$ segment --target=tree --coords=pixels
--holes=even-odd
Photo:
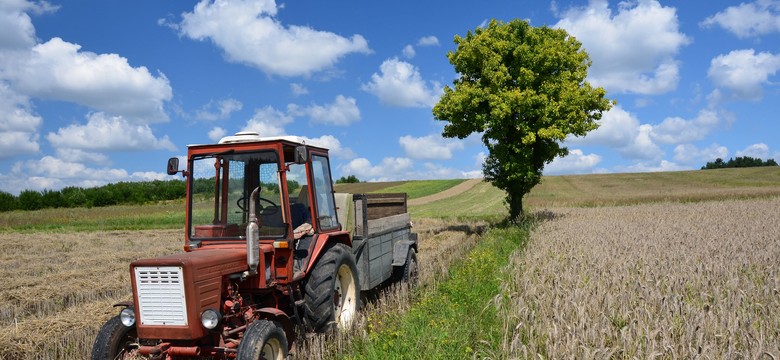
[[[485,179],[506,192],[511,221],[515,221],[523,214],[522,197],[541,181],[542,168],[556,157],[568,155],[568,149],[560,144],[568,135],[581,136],[598,127],[597,119],[613,105],[602,88],[594,88],[585,80],[590,59],[577,40],[564,30],[530,26],[527,21],[513,20],[507,23],[492,20],[486,28],[479,28],[463,37],[455,36],[456,50],[448,53],[448,58],[459,76],[453,83],[455,89],[445,86],[443,95],[432,111],[436,119],[449,122],[444,128],[442,136],[464,138],[475,132],[481,133],[483,142],[489,152],[483,167]]]
[[[350,175],[347,177],[343,177],[345,176],[340,177],[336,182],[337,184],[346,183],[358,183],[361,181],[354,175]]]

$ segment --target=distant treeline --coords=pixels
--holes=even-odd
[[[0,191],[0,211],[23,210],[34,210],[50,208],[100,207],[114,205],[141,204],[165,200],[183,199],[185,195],[185,182],[181,180],[170,180],[164,181],[156,180],[148,182],[121,182],[93,188],[67,187],[58,191],[46,190],[42,191],[26,190],[15,196],[9,193]]]
[[[745,157],[730,158],[727,162],[720,158],[718,158],[713,162],[709,162],[701,168],[702,170],[707,169],[736,168],[751,167],[774,166],[778,166],[774,159],[770,159],[765,161],[759,158],[754,158],[747,156],[743,156]]]

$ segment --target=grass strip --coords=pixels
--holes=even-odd
[[[474,354],[488,355],[499,347],[503,333],[503,321],[499,318],[494,300],[499,294],[504,275],[503,269],[508,265],[510,255],[527,242],[530,225],[492,228],[466,257],[449,268],[449,278],[423,290],[416,296],[419,300],[405,314],[387,313],[380,319],[369,319],[368,336],[353,343],[353,347],[342,356],[353,359],[448,359],[471,358]]]

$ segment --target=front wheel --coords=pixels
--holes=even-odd
[[[91,360],[122,359],[129,359],[133,358],[132,352],[136,349],[132,345],[137,343],[136,327],[127,327],[122,324],[119,316],[117,315],[106,322],[101,328],[96,337],[91,354]]]
[[[259,360],[263,359],[272,360],[282,360],[286,358],[288,354],[288,343],[284,332],[279,324],[275,321],[261,320],[256,320],[249,325],[238,347],[237,356],[237,360]]]
[[[305,315],[310,325],[314,331],[321,332],[328,330],[330,324],[336,324],[338,328],[344,329],[349,327],[357,314],[360,304],[360,286],[357,274],[357,269],[354,258],[349,248],[342,244],[331,244],[318,260],[304,286]]]

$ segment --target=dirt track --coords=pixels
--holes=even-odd
[[[415,199],[408,200],[408,205],[412,206],[417,205],[421,205],[440,200],[460,194],[470,189],[483,180],[480,178],[478,179],[470,179],[463,182],[453,187],[441,192],[431,195]]]

